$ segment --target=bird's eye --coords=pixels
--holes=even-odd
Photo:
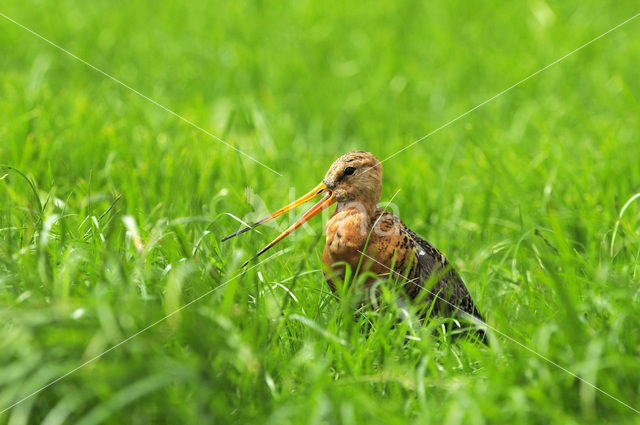
[[[348,166],[344,171],[343,175],[346,176],[354,174],[355,170],[355,167]]]

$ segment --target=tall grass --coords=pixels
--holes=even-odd
[[[316,184],[336,157],[351,149],[367,149],[382,159],[639,11],[635,2],[528,2],[524,3],[386,2],[358,5],[334,1],[281,4],[270,2],[81,2],[67,0],[54,4],[8,0],[0,10],[282,173],[281,178],[8,22],[0,18],[0,398],[2,410],[209,291],[207,295],[0,415],[0,423],[387,423],[640,423],[640,415],[506,338],[494,334],[489,348],[440,332],[441,320],[420,328],[399,319],[392,291],[381,309],[356,315],[348,292],[338,298],[328,290],[320,270],[323,241],[321,219],[286,242],[268,260],[242,274],[238,266],[278,231],[269,227],[222,244],[220,238],[238,228],[232,215],[247,220],[288,201],[292,187],[299,194]],[[640,292],[640,166],[640,81],[637,77],[640,23],[634,21],[385,163],[383,204],[391,199],[404,222],[447,254],[461,274],[489,324],[634,408],[640,408]]]

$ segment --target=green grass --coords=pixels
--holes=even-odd
[[[1,11],[284,174],[281,178],[0,17],[0,173],[0,410],[5,408],[222,283],[227,284],[1,415],[0,423],[368,423],[640,423],[639,415],[498,334],[487,348],[432,332],[437,323],[416,331],[417,340],[405,341],[407,324],[398,325],[393,302],[356,320],[350,302],[331,296],[319,270],[322,247],[321,219],[280,245],[284,251],[237,278],[240,263],[275,236],[277,229],[267,227],[222,244],[219,238],[239,228],[229,213],[249,220],[279,206],[317,184],[334,158],[351,149],[365,149],[383,158],[640,11],[635,1],[469,2],[463,1],[346,3],[339,1],[265,2],[106,2],[7,0]],[[640,405],[640,199],[631,202],[619,219],[623,205],[640,191],[640,20],[635,20],[385,163],[383,203],[393,198],[394,209],[411,228],[442,249],[458,268],[489,324],[637,409]]]

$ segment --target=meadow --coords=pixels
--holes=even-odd
[[[384,162],[382,205],[388,202],[407,225],[442,250],[458,269],[493,331],[489,348],[439,331],[440,320],[411,330],[392,300],[356,318],[347,292],[336,298],[328,289],[321,271],[324,216],[290,237],[244,271],[239,266],[303,211],[222,244],[219,239],[239,228],[238,218],[250,222],[316,186],[334,159],[349,150],[364,149],[384,159],[639,12],[638,2],[528,0],[523,2],[385,1],[360,4],[338,1],[151,1],[3,0],[0,11],[247,155],[242,154],[1,16],[0,19],[0,424],[194,423],[333,424],[549,424],[640,423],[640,149],[640,18],[633,20]]]

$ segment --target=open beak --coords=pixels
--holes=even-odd
[[[310,219],[334,203],[333,192],[323,183],[321,183],[305,195],[286,206],[281,208],[251,225],[243,228],[236,232],[223,238],[222,241],[225,241],[233,237],[243,233],[285,213],[298,206],[309,201],[325,192],[326,194],[321,200],[314,205],[300,218],[290,227],[252,257],[252,259],[258,257]],[[241,266],[244,267],[248,264],[250,259]]]

